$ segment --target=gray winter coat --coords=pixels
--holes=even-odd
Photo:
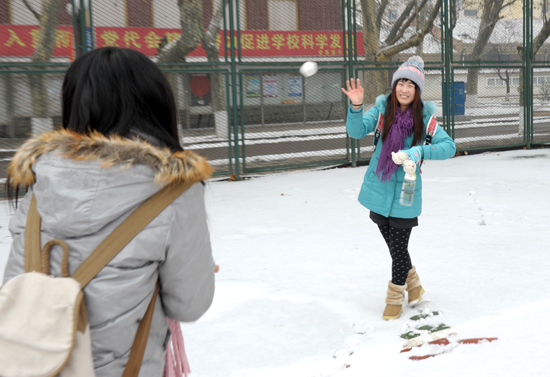
[[[41,232],[41,246],[53,238],[60,238],[70,246],[69,270],[71,275],[87,256],[135,209],[164,185],[175,180],[184,179],[197,182],[166,209],[123,249],[89,284],[84,290],[89,323],[91,328],[94,364],[97,377],[120,377],[123,372],[139,322],[143,316],[152,297],[156,281],[160,279],[160,288],[140,377],[161,377],[163,372],[165,348],[170,335],[165,316],[184,322],[195,321],[205,313],[211,304],[214,292],[214,268],[204,202],[204,187],[200,181],[209,177],[211,169],[204,159],[189,151],[174,153],[154,147],[142,141],[117,138],[108,139],[98,134],[86,137],[65,131],[54,131],[28,140],[14,158],[9,170],[14,184],[33,185],[32,189],[22,200],[10,223],[13,241],[4,276],[4,283],[24,272],[24,237],[27,214],[32,193],[36,198],[38,211],[42,219]],[[57,246],[52,250],[51,269],[53,275],[60,276],[61,249]]]

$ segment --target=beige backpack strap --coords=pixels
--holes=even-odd
[[[191,180],[188,181],[175,183],[166,186],[148,199],[131,214],[108,236],[104,240],[77,269],[71,277],[75,279],[80,283],[83,289],[98,273],[104,267],[138,234],[158,215],[171,203],[190,187],[195,182]]]
[[[24,245],[25,249],[25,272],[31,272],[33,271],[42,272],[41,265],[41,240],[40,235],[41,223],[41,219],[37,210],[36,200],[33,194],[28,212],[25,233],[25,241]]]
[[[144,354],[151,325],[157,294],[158,296],[159,283],[157,281],[154,293],[146,312],[139,325],[125,369],[122,377],[137,377],[139,373],[143,359]]]
[[[189,182],[180,182],[166,186],[143,203],[108,236],[76,270],[72,277],[81,283],[82,287],[86,286],[109,261],[113,258],[144,228],[171,203],[196,182],[189,179]],[[154,293],[146,312],[139,324],[126,367],[122,377],[137,377],[140,370],[151,325],[159,284],[157,280]]]

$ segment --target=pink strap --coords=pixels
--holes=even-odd
[[[179,377],[183,376],[188,377],[188,375],[191,371],[185,351],[183,337],[179,321],[167,317],[167,322],[171,332],[171,336],[166,349],[165,364],[164,377]]]

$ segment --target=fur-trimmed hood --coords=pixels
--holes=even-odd
[[[172,153],[168,148],[160,149],[148,143],[135,139],[133,140],[116,136],[106,137],[99,133],[85,135],[63,130],[58,131],[46,132],[27,140],[14,156],[9,167],[9,174],[13,185],[31,185],[35,183],[35,177],[32,167],[38,157],[48,152],[77,161],[100,161],[102,167],[110,168],[118,164],[127,169],[135,165],[145,165],[153,168],[155,182],[161,184],[167,184],[175,181],[191,179],[197,182],[211,177],[212,169],[204,158],[191,151],[187,151]]]
[[[60,237],[78,237],[89,234],[94,234],[107,225],[123,217],[156,192],[164,185],[180,180],[199,182],[209,178],[212,171],[211,167],[204,158],[191,151],[173,152],[153,146],[145,141],[116,137],[106,137],[98,133],[83,135],[63,130],[40,134],[26,141],[15,155],[9,167],[11,184],[32,186],[32,191],[37,201],[37,207],[42,219],[42,228]]]

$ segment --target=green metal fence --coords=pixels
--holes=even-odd
[[[456,142],[459,151],[516,147],[531,147],[550,143],[550,43],[546,40],[550,30],[547,2],[482,0],[189,0],[45,0],[30,2],[0,0],[0,173],[3,177],[12,155],[30,134],[55,129],[61,122],[60,92],[63,75],[73,59],[92,49],[109,45],[136,49],[147,55],[164,70],[176,96],[183,146],[206,156],[216,168],[216,174],[240,178],[244,175],[271,171],[368,162],[372,153],[372,136],[357,141],[346,136],[345,124],[348,104],[340,89],[349,77],[360,77],[366,90],[365,108],[373,104],[377,95],[388,92],[394,70],[411,55],[421,55],[425,62],[426,82],[423,99],[434,101],[438,107],[436,117]],[[316,61],[320,67],[318,73],[307,78],[299,75],[299,68],[304,61]]]

